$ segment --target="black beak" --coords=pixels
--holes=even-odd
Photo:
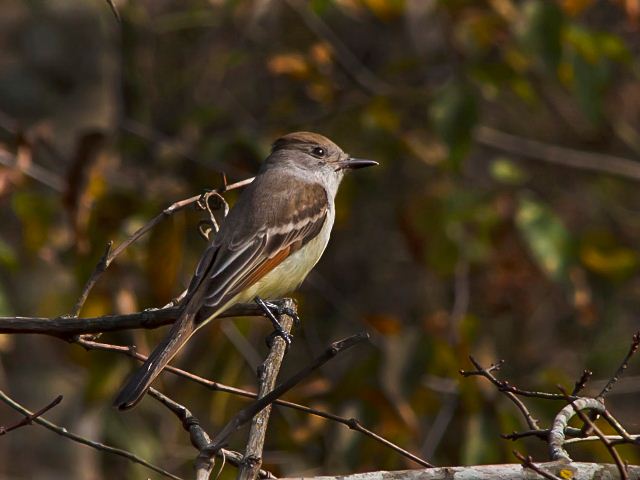
[[[351,157],[346,160],[339,162],[336,171],[348,169],[358,169],[373,166],[379,165],[379,163],[375,161],[366,159],[360,159]]]

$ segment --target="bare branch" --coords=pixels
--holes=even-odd
[[[640,345],[640,332],[636,332],[632,337],[632,341],[629,350],[623,359],[620,365],[612,376],[607,382],[597,397],[604,402],[604,397],[608,394],[627,368],[630,360],[637,351]],[[583,430],[583,437],[592,434],[589,423],[584,423]],[[589,416],[592,423],[596,421],[599,417],[598,412],[592,412]],[[620,429],[624,430],[614,418],[613,421]]]
[[[633,180],[640,180],[640,163],[629,159],[598,153],[576,150],[557,146],[505,133],[487,126],[480,126],[475,129],[474,138],[478,143],[516,155],[520,155],[550,163],[578,169],[610,174]]]
[[[598,436],[609,452],[617,465],[621,480],[629,480],[628,469],[620,457],[617,451],[611,443],[607,439],[603,433],[588,416],[582,412],[583,408],[580,408],[576,405],[577,401],[571,399],[563,388],[559,386],[558,388],[560,389],[570,403],[570,405],[584,423],[589,425],[590,429]],[[602,403],[602,413],[607,412]],[[601,412],[598,407],[596,411]],[[636,339],[634,335],[634,344]]]
[[[310,364],[299,371],[266,395],[244,408],[233,417],[227,424],[214,438],[209,446],[203,450],[201,456],[205,459],[211,459],[217,450],[223,447],[226,443],[231,434],[238,430],[258,412],[275,401],[279,397],[295,386],[313,372],[340,353],[369,338],[369,334],[358,334],[349,337],[343,340],[332,343],[327,349]]]
[[[116,6],[113,0],[106,0],[108,4],[118,23],[121,23],[121,18]]]
[[[540,430],[538,422],[532,415],[528,409],[520,399],[515,394],[512,387],[506,382],[500,381],[492,374],[492,370],[499,370],[500,366],[502,365],[503,361],[491,366],[490,368],[486,369],[477,362],[474,357],[470,356],[470,360],[477,369],[474,371],[470,371],[460,370],[460,374],[466,377],[475,375],[485,377],[492,383],[512,401],[521,412],[530,429],[535,430]]]
[[[630,360],[637,351],[640,345],[640,331],[635,333],[634,333],[630,347],[628,352],[624,358],[622,362],[614,374],[603,388],[597,398],[602,398],[606,396],[617,382],[624,371],[628,368],[628,364]]]
[[[519,452],[515,450],[513,452],[516,457],[522,462],[522,467],[530,469],[534,471],[545,478],[551,480],[563,480],[562,478],[548,472],[539,466],[534,463],[531,456],[526,457]]]
[[[98,317],[78,318],[63,316],[51,318],[47,317],[0,317],[0,333],[15,334],[43,334],[65,339],[71,338],[78,335],[101,333],[134,329],[153,329],[173,323],[179,316],[183,307],[179,306],[159,309],[151,309],[130,314],[116,315],[107,315]],[[262,310],[253,303],[247,304],[238,304],[221,313],[217,318],[224,318],[244,316],[263,316]],[[205,306],[202,310],[202,314],[206,315],[209,310]]]
[[[571,403],[558,412],[553,422],[553,425],[549,432],[548,440],[549,444],[550,455],[553,460],[558,460],[563,459],[567,461],[572,461],[570,457],[563,446],[565,441],[565,429],[568,425],[569,420],[579,411],[587,409],[601,413],[605,411],[605,405],[600,401],[593,398],[577,398],[567,397]]]
[[[210,443],[210,437],[202,427],[198,419],[185,407],[155,389],[151,387],[148,392],[149,395],[157,400],[175,414],[182,424],[184,429],[189,433],[191,443],[198,451]],[[225,458],[231,464],[238,467],[242,464],[243,454],[231,450],[221,449],[218,456]],[[258,473],[259,478],[268,479],[275,479],[276,477],[270,472],[260,469]]]
[[[575,382],[574,388],[571,395],[576,396],[581,391],[585,388],[587,382],[592,378],[593,372],[585,368],[582,373],[580,378]]]
[[[0,400],[15,410],[26,416],[32,417],[34,422],[62,436],[95,449],[120,456],[127,459],[132,462],[142,465],[162,475],[175,480],[182,480],[181,478],[157,466],[152,464],[130,452],[98,442],[87,439],[79,435],[70,432],[65,428],[57,425],[39,416],[35,418],[34,414],[23,406],[13,400],[0,389]]]
[[[63,192],[65,188],[65,183],[63,179],[56,174],[49,171],[31,161],[23,162],[20,157],[24,155],[29,155],[28,146],[24,145],[19,148],[17,157],[0,145],[0,165],[18,169],[21,173],[43,184],[58,192]]]
[[[271,410],[271,405],[269,405],[253,416],[249,437],[242,464],[238,476],[238,480],[252,480],[256,478],[262,463],[262,453],[266,436],[267,427]],[[258,398],[262,398],[274,389],[279,371],[287,348],[285,341],[278,336],[273,343],[269,354],[263,363],[258,369],[259,389]],[[290,333],[293,323],[293,318],[287,315],[281,315],[278,320],[286,334]],[[297,304],[288,298],[283,307],[295,312]]]
[[[640,440],[640,435],[629,435],[628,439],[620,436],[614,435],[605,435],[605,439],[612,445],[616,445],[623,444],[633,443],[637,444]],[[586,437],[569,439],[564,442],[565,445],[575,444],[585,442],[602,441],[602,438],[594,435]]]
[[[286,0],[287,4],[300,16],[303,21],[312,32],[321,39],[327,41],[331,46],[335,52],[337,61],[341,64],[345,71],[362,87],[368,92],[377,95],[390,93],[394,90],[393,86],[381,80],[357,58],[327,24],[317,15],[313,11],[310,7],[307,2],[296,0]]]
[[[91,290],[99,278],[108,266],[107,262],[113,245],[113,241],[108,241],[103,254],[85,285],[77,301],[71,314],[71,317],[78,317],[79,314]]]
[[[512,464],[445,467],[399,471],[381,471],[344,475],[311,477],[305,476],[305,480],[445,480],[468,479],[487,479],[530,480],[536,478],[532,472],[523,468],[519,463]],[[535,464],[540,468],[553,473],[561,478],[582,479],[612,479],[617,478],[618,474],[616,466],[612,464],[575,462],[570,464],[563,462],[545,462]],[[636,466],[630,466],[630,477],[635,478],[640,478],[640,468]],[[300,480],[300,477],[280,478],[280,480]]]
[[[101,259],[93,273],[85,285],[82,295],[86,297],[93,286],[97,281],[100,276],[119,254],[149,231],[163,220],[168,217],[190,205],[198,203],[203,197],[203,195],[197,195],[174,203],[168,207],[142,227],[141,227],[112,251],[110,245],[105,258]],[[212,196],[227,191],[243,187],[251,183],[255,177],[252,177],[229,185],[225,185],[221,188],[213,190],[204,195]],[[79,312],[73,316],[78,316]]]
[[[63,397],[62,395],[58,395],[54,400],[44,407],[33,414],[25,415],[24,418],[17,423],[13,425],[8,427],[0,426],[0,436],[6,434],[11,431],[27,425],[32,425],[33,421],[57,405],[62,401]]]
[[[359,432],[369,437],[422,466],[429,467],[429,463],[377,434],[363,426],[358,419],[343,417],[285,400],[277,399],[273,403],[277,405],[293,409],[340,423],[355,431]],[[256,393],[223,384],[203,378],[192,373],[169,365],[165,367],[166,371],[187,379],[203,386],[212,391],[218,391],[248,398],[258,398]],[[81,339],[75,342],[88,350],[97,350],[121,353],[142,362],[146,360],[146,356],[139,353],[133,347],[109,344],[97,342],[86,339]]]

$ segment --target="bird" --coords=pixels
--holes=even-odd
[[[328,243],[335,217],[335,195],[346,171],[376,165],[375,161],[351,157],[332,141],[317,133],[302,131],[286,134],[272,143],[271,152],[262,164],[254,180],[243,190],[235,204],[221,223],[220,228],[203,253],[182,302],[183,309],[166,336],[155,348],[141,367],[128,378],[115,398],[114,406],[120,410],[129,409],[138,403],[154,380],[194,333],[232,305],[253,300],[274,299],[294,291],[320,259]],[[206,316],[198,313],[206,307]],[[280,331],[286,341],[290,341],[285,333]]]

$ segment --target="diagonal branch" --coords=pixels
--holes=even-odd
[[[42,415],[57,405],[62,401],[63,397],[62,395],[58,395],[54,400],[47,405],[41,409],[34,413],[25,415],[24,418],[17,423],[13,425],[8,427],[0,426],[0,435],[5,435],[11,431],[27,425],[32,425],[34,420]]]
[[[272,403],[339,423],[350,429],[363,434],[424,467],[430,467],[430,463],[399,446],[365,427],[357,418],[347,418],[286,400],[278,399]],[[164,370],[178,376],[190,380],[215,392],[223,392],[247,398],[257,398],[256,393],[209,380],[182,369],[167,364]],[[146,360],[146,356],[139,353],[133,347],[96,342],[86,339],[79,339],[76,343],[88,350],[97,350],[121,353],[142,362]]]
[[[470,371],[460,370],[460,374],[465,377],[477,375],[485,377],[509,398],[521,412],[525,419],[530,429],[535,430],[540,430],[540,428],[537,421],[525,405],[516,395],[511,388],[505,388],[509,385],[504,382],[499,380],[493,375],[492,370],[499,370],[499,369],[503,362],[491,366],[490,368],[486,369],[480,365],[474,357],[469,356],[470,360],[477,369],[474,371]]]
[[[603,388],[597,398],[602,398],[608,394],[620,377],[628,367],[629,362],[632,357],[636,354],[640,346],[640,331],[633,334],[632,341],[628,352],[624,358],[620,365],[616,371]]]
[[[121,17],[115,4],[113,0],[106,0],[108,5],[110,8],[115,18],[118,23],[121,23]]]
[[[363,426],[358,419],[344,417],[285,400],[277,399],[272,403],[340,423],[355,431],[359,432],[369,437],[420,465],[428,468],[431,464]],[[194,382],[207,388],[212,391],[218,391],[248,398],[257,398],[257,394],[240,388],[228,386],[196,375],[190,372],[168,365],[165,370],[176,375]],[[75,342],[88,350],[97,350],[121,353],[142,362],[146,360],[146,356],[137,352],[134,347],[102,343],[85,339],[81,339]]]
[[[128,451],[110,446],[105,444],[87,439],[79,435],[70,432],[65,428],[57,425],[31,412],[23,406],[12,399],[0,389],[0,400],[10,407],[26,416],[31,417],[34,422],[62,436],[95,449],[120,456],[127,459],[132,462],[142,465],[166,477],[176,480],[182,480],[181,478],[147,461]]]
[[[149,388],[148,394],[157,400],[170,410],[180,421],[187,432],[190,436],[190,440],[192,444],[196,449],[200,450],[210,443],[210,437],[200,424],[200,421],[185,407],[153,388]],[[232,450],[220,449],[219,456],[238,468],[242,463],[243,457],[241,453]],[[270,472],[260,469],[258,473],[260,479],[275,479],[275,476]]]
[[[204,462],[210,462],[217,451],[225,445],[231,435],[240,428],[247,422],[257,413],[295,386],[313,372],[340,353],[369,338],[368,334],[364,333],[351,336],[339,341],[333,343],[319,356],[310,364],[299,371],[266,395],[244,408],[233,417],[227,424],[213,439],[209,446],[202,451],[199,458]]]
[[[174,203],[168,207],[142,227],[141,227],[112,251],[110,245],[108,245],[104,255],[98,263],[94,271],[83,288],[80,298],[74,309],[75,316],[78,315],[89,293],[101,275],[119,254],[144,235],[154,227],[168,217],[192,204],[196,204],[202,199],[203,195],[197,195]],[[249,184],[253,181],[254,177],[253,177],[213,190],[204,194],[204,196],[217,195],[226,191],[240,188]]]
[[[512,451],[516,457],[522,462],[522,467],[530,469],[534,471],[544,478],[551,480],[562,480],[562,478],[555,475],[543,469],[539,466],[534,463],[531,456],[525,456],[516,450]]]

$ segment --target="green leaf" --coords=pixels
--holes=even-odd
[[[498,157],[491,162],[490,169],[491,175],[500,182],[510,185],[520,185],[526,181],[528,177],[527,173],[518,165],[508,158],[502,157]]]
[[[569,258],[570,236],[568,231],[560,219],[550,207],[527,195],[522,195],[519,200],[516,216],[516,223],[519,230],[534,258],[540,267],[547,275],[555,280],[565,280]]]
[[[440,91],[431,105],[429,114],[433,127],[442,138],[449,148],[449,157],[456,168],[467,151],[470,145],[472,128],[476,125],[478,113],[475,92],[466,82],[457,81],[446,84]]]
[[[12,246],[0,238],[0,265],[8,269],[15,269],[18,265],[18,263],[15,252]]]
[[[21,220],[24,244],[29,251],[36,251],[44,245],[49,240],[48,235],[50,226],[56,211],[56,206],[52,197],[40,193],[26,192],[16,192],[12,198],[12,206],[15,213]]]
[[[524,47],[528,49],[540,57],[550,70],[554,71],[560,59],[561,53],[561,36],[564,23],[564,17],[562,12],[556,2],[551,2],[547,0],[533,0],[527,2],[523,10],[525,19],[524,22],[524,28],[521,37]]]
[[[595,32],[579,26],[571,26],[567,31],[566,36],[568,48],[567,57],[571,70],[570,79],[578,102],[583,111],[594,124],[602,121],[602,105],[606,89],[613,77],[614,62],[625,62],[629,56],[628,52],[622,40],[610,34]]]

